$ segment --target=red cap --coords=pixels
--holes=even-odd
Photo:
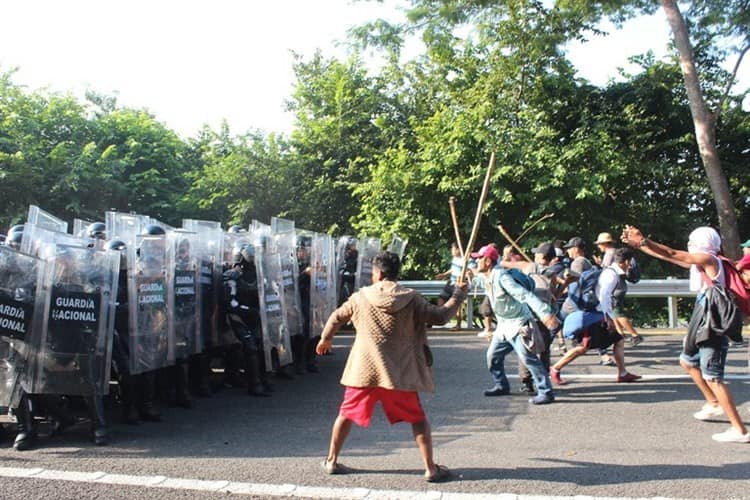
[[[737,269],[741,271],[744,270],[750,269],[750,254],[746,254],[748,255],[744,255],[742,259],[737,263]]]
[[[478,252],[471,253],[471,257],[474,258],[487,257],[494,261],[499,261],[499,254],[496,248],[492,245],[488,244],[480,248]]]

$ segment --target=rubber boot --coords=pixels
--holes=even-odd
[[[37,435],[36,428],[34,424],[34,403],[29,395],[24,395],[21,400],[19,406],[15,412],[17,420],[17,434],[13,446],[16,451],[23,451],[32,449],[36,443],[37,439]]]
[[[294,366],[295,373],[298,375],[304,374],[305,350],[305,338],[301,335],[296,335],[291,337],[291,342]]]
[[[319,369],[317,365],[317,356],[315,350],[317,342],[312,339],[305,339],[305,356],[306,368],[308,372],[313,373],[318,373]]]
[[[124,423],[131,425],[138,425],[140,422],[139,416],[135,406],[135,390],[132,376],[128,373],[121,373],[119,379],[119,387],[122,416]]]

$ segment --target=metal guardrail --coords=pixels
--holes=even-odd
[[[689,291],[689,280],[668,278],[659,280],[647,279],[642,280],[636,284],[628,284],[628,296],[646,298],[665,298],[667,303],[669,322],[669,328],[677,328],[677,299],[681,297],[694,297],[697,293]],[[401,285],[414,289],[423,295],[430,297],[439,295],[445,286],[445,281],[420,280],[418,281],[400,281]],[[484,297],[484,289],[480,286],[471,289],[467,302],[467,322],[472,325],[473,317],[473,301],[475,297]]]

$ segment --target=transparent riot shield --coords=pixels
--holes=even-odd
[[[372,284],[372,260],[381,250],[381,243],[380,239],[376,238],[365,237],[360,239],[358,247],[359,252],[358,259],[357,272],[355,282],[355,289],[358,290],[363,287],[368,286]]]
[[[85,219],[74,218],[73,223],[73,230],[72,234],[78,237],[85,237],[87,228],[91,225],[93,221],[83,220]]]
[[[105,213],[106,234],[109,240],[113,240],[117,239],[125,242],[128,247],[135,245],[137,236],[141,234],[149,223],[149,217],[137,214],[109,211]]]
[[[44,262],[34,257],[21,253],[6,246],[0,246],[0,408],[16,407],[20,398],[22,384],[27,391],[30,385],[30,365],[31,357],[36,351],[30,343],[42,306],[40,302],[42,277],[44,269]]]
[[[168,319],[167,296],[167,241],[165,236],[138,235],[135,240],[136,244],[127,246],[128,259],[129,344],[130,348],[130,374],[137,374],[169,366],[168,351]]]
[[[408,239],[404,239],[396,235],[394,235],[389,245],[387,250],[398,255],[400,260],[402,262],[408,241]]]
[[[258,276],[260,307],[260,314],[262,327],[266,369],[270,371],[277,366],[284,366],[292,363],[291,340],[282,303],[282,272],[280,256],[271,236],[270,226],[259,224],[254,221],[253,233],[255,244],[255,263]]]
[[[311,265],[312,270],[310,300],[311,337],[320,336],[328,318],[336,306],[336,288],[334,266],[333,266],[335,250],[333,240],[329,235],[316,233],[312,238]]]
[[[34,332],[34,345],[38,350],[32,367],[33,377],[29,392],[36,394],[101,395],[108,393],[111,358],[112,330],[116,301],[116,291],[120,256],[114,252],[100,251],[93,248],[54,243],[43,245],[40,252],[46,263],[42,290],[44,305],[44,312],[40,328]]]
[[[172,360],[185,359],[191,355],[202,352],[203,347],[200,328],[200,296],[198,288],[199,276],[197,254],[197,234],[191,232],[175,230],[170,232],[167,237],[168,247],[167,273],[169,325],[169,353],[168,358]]]
[[[302,335],[302,315],[300,303],[300,297],[298,281],[299,275],[299,269],[296,254],[296,235],[294,230],[289,231],[285,231],[274,234],[273,240],[280,259],[281,272],[282,298],[282,304],[290,336]]]
[[[54,231],[66,233],[68,229],[68,224],[67,222],[52,215],[35,205],[30,205],[27,219],[27,223],[33,224],[40,227]]]
[[[336,246],[335,262],[337,277],[337,305],[342,305],[355,290],[356,273],[358,264],[358,243],[356,237],[345,235],[338,239]]]
[[[217,347],[234,343],[236,340],[228,329],[223,328],[224,318],[221,301],[222,283],[222,260],[224,235],[220,222],[185,219],[183,223],[183,229],[196,233],[197,237],[196,245],[196,253],[199,264],[199,276],[201,331],[204,347]]]

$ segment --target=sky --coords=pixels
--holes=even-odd
[[[0,3],[0,71],[19,68],[12,81],[33,89],[45,88],[81,96],[89,89],[108,95],[116,95],[121,106],[145,108],[185,138],[194,136],[205,123],[216,129],[225,118],[234,134],[252,130],[289,133],[293,126],[293,116],[285,110],[285,101],[291,94],[294,82],[292,51],[308,57],[318,48],[327,56],[346,57],[342,44],[348,28],[376,18],[399,19],[398,0],[355,2],[348,0],[93,0],[10,0]],[[664,55],[670,32],[662,14],[639,20],[606,37],[593,37],[589,42],[569,47],[569,56],[583,78],[600,85],[617,76],[617,67],[627,67],[627,57],[653,49],[657,56]],[[744,64],[741,82],[750,84],[750,62]]]

